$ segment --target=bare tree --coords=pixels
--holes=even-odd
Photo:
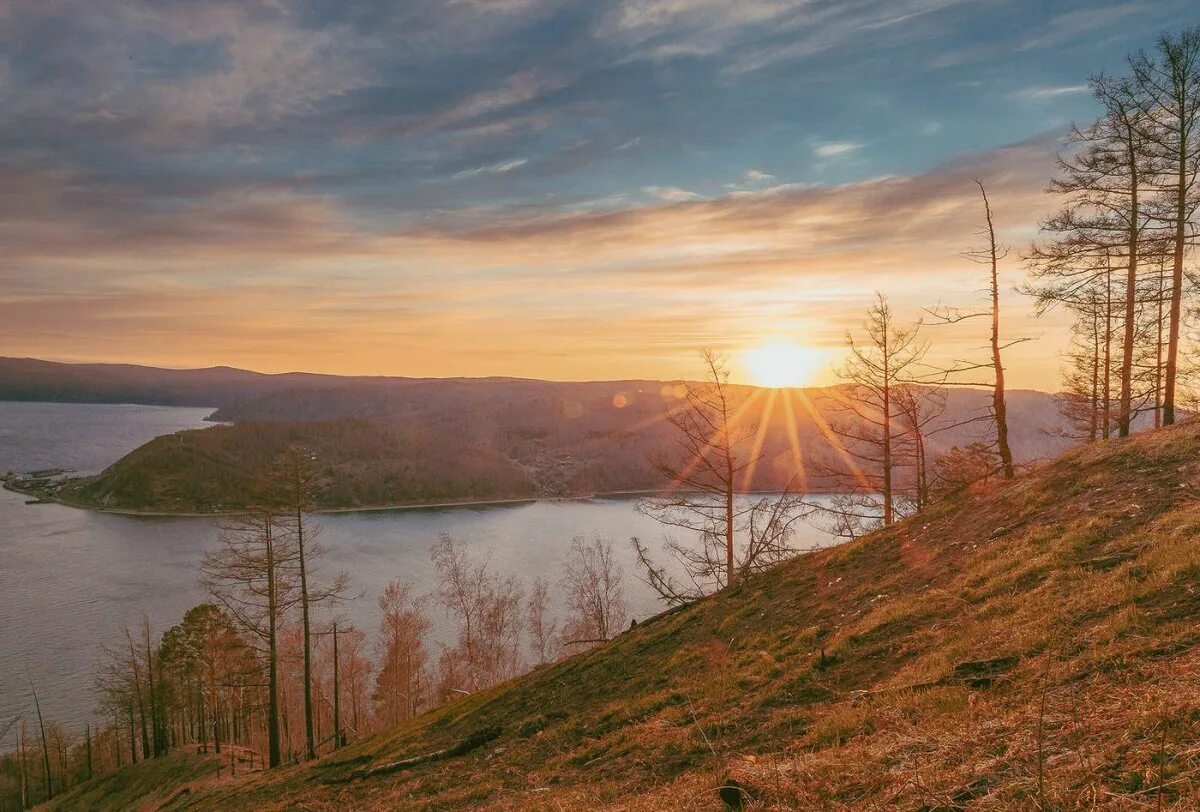
[[[1097,298],[1095,289],[1103,285],[1105,302],[1104,375],[1110,371],[1114,289],[1112,275],[1118,264],[1125,270],[1119,290],[1122,336],[1117,423],[1119,436],[1128,436],[1134,413],[1135,346],[1140,338],[1138,327],[1143,289],[1139,284],[1141,264],[1155,242],[1147,237],[1151,219],[1143,196],[1151,169],[1142,132],[1144,116],[1138,104],[1134,85],[1129,80],[1100,76],[1089,81],[1094,96],[1102,107],[1102,115],[1087,129],[1074,128],[1068,136],[1072,149],[1058,158],[1059,171],[1048,190],[1065,200],[1063,207],[1041,227],[1053,239],[1034,245],[1027,259],[1035,282],[1025,289],[1037,297],[1039,313],[1060,304],[1077,311],[1087,311]],[[1076,320],[1076,327],[1086,327],[1086,321]]]
[[[622,630],[628,616],[628,606],[621,583],[623,573],[613,554],[611,541],[596,534],[589,538],[578,536],[574,538],[561,583],[566,593],[566,601],[569,613],[563,629],[564,646],[590,645],[606,641]]]
[[[995,447],[1003,476],[1010,480],[1016,473],[1009,441],[1005,387],[1005,376],[1002,355],[1003,350],[1026,339],[1010,339],[1006,341],[1001,339],[999,263],[1008,254],[1008,249],[1000,245],[997,240],[992,210],[984,183],[980,179],[976,179],[984,207],[984,224],[980,231],[985,241],[984,247],[969,251],[965,256],[972,261],[989,267],[989,307],[983,310],[971,312],[941,306],[926,310],[936,321],[945,324],[953,324],[977,317],[987,317],[990,321],[990,358],[987,362],[960,361],[935,377],[940,385],[986,386],[992,390],[991,416],[995,429]],[[963,380],[958,376],[982,369],[991,369],[993,376],[991,383],[980,383]]]
[[[299,602],[297,583],[298,558],[294,535],[288,532],[279,514],[274,509],[264,508],[237,518],[222,521],[218,550],[205,555],[201,566],[203,582],[216,600],[251,638],[257,641],[267,659],[268,680],[267,691],[268,759],[271,769],[282,762],[279,687],[279,633],[285,614]]]
[[[464,690],[472,692],[517,675],[520,661],[521,610],[523,591],[519,580],[513,576],[501,577],[490,572],[487,559],[475,564],[449,535],[443,533],[431,553],[439,579],[437,594],[438,600],[459,625],[456,646],[445,651],[439,665],[444,681],[451,680],[452,684],[443,685],[442,694]],[[459,679],[465,681],[466,689],[458,684]]]
[[[933,485],[936,477],[932,467],[933,461],[930,457],[929,439],[932,434],[944,430],[943,418],[947,402],[947,392],[941,388],[905,383],[895,388],[893,398],[897,411],[897,424],[904,433],[908,447],[908,457],[910,461],[911,496],[908,500],[916,510],[922,509],[931,501]]]
[[[851,332],[846,335],[848,358],[838,372],[843,384],[828,401],[833,414],[828,433],[833,449],[827,458],[814,461],[815,480],[839,496],[809,505],[820,515],[833,520],[832,529],[840,535],[855,536],[881,522],[884,526],[907,514],[927,496],[925,439],[929,423],[941,414],[933,399],[941,396],[935,387],[915,387],[911,382],[921,371],[928,345],[919,339],[920,322],[910,328],[897,326],[885,296],[878,292],[862,328],[866,338],[860,342]],[[900,487],[900,474],[908,473],[909,488]],[[906,489],[911,498],[901,499]]]
[[[762,458],[749,451],[758,429],[745,417],[752,401],[730,383],[725,359],[707,349],[701,353],[706,375],[704,381],[684,383],[680,401],[667,411],[665,418],[674,428],[679,451],[675,458],[651,458],[651,462],[668,483],[668,491],[639,501],[637,509],[669,528],[685,532],[684,540],[667,535],[663,547],[682,583],[668,568],[655,561],[648,548],[637,537],[631,540],[647,583],[669,604],[686,602],[737,583],[739,579],[794,553],[790,546],[791,526],[803,509],[803,501],[788,489],[781,497],[747,498],[738,496],[738,482]]]
[[[526,624],[529,631],[531,649],[535,665],[542,665],[554,659],[557,651],[556,633],[557,629],[557,621],[549,616],[550,595],[549,590],[549,583],[545,578],[539,577],[534,580],[527,603],[527,615]]]
[[[43,781],[46,800],[53,798],[53,792],[52,775],[50,766],[48,745],[45,725],[40,707],[40,703],[36,690],[33,685],[32,678],[29,682],[39,726],[43,769]]]
[[[367,653],[365,633],[357,629],[350,628],[339,630],[340,652],[339,668],[341,676],[340,689],[349,701],[350,711],[349,727],[355,738],[362,736],[368,730],[367,702],[373,665]]]
[[[310,760],[316,758],[315,743],[313,696],[311,611],[314,605],[332,603],[340,600],[345,591],[347,580],[346,572],[339,573],[328,585],[310,587],[310,562],[324,555],[325,549],[316,541],[320,528],[306,524],[306,514],[316,509],[314,493],[320,481],[312,455],[294,446],[288,446],[273,472],[278,500],[281,510],[285,509],[289,515],[290,532],[294,533],[302,627],[303,673],[303,690],[306,758]]]
[[[1190,27],[1175,37],[1162,35],[1153,53],[1139,52],[1130,61],[1141,116],[1139,130],[1155,163],[1159,195],[1157,217],[1168,227],[1172,266],[1168,335],[1163,400],[1163,425],[1172,425],[1176,418],[1176,394],[1183,309],[1184,273],[1185,257],[1194,235],[1196,213],[1200,198],[1200,27]]]
[[[395,725],[414,717],[425,703],[428,680],[428,655],[425,645],[425,638],[431,625],[425,611],[428,601],[428,596],[416,594],[414,586],[411,582],[393,579],[378,600],[380,611],[381,655],[374,696],[377,715]]]
[[[735,539],[738,516],[735,506],[738,476],[754,463],[743,448],[753,438],[754,427],[742,419],[747,401],[735,393],[730,383],[726,360],[711,350],[703,350],[702,357],[706,374],[705,381],[685,383],[682,407],[667,412],[667,420],[674,426],[681,453],[676,460],[661,459],[653,460],[654,465],[671,484],[668,494],[641,501],[638,505],[642,511],[666,525],[701,535],[706,551],[717,539],[722,542],[723,561],[701,557],[707,571],[701,574],[712,578],[718,588],[735,585],[738,575],[735,563]]]

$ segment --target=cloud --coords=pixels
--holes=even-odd
[[[111,345],[79,337],[66,304],[95,311],[84,323],[114,340],[126,324],[133,336],[139,294],[159,310],[146,331],[198,325],[227,298],[245,296],[251,311],[276,296],[270,327],[304,347],[303,332],[286,312],[320,313],[320,294],[358,278],[364,294],[337,300],[348,334],[376,325],[370,308],[399,308],[405,291],[420,301],[422,328],[436,312],[464,326],[426,333],[469,356],[476,328],[515,336],[503,349],[516,364],[542,351],[518,321],[528,314],[542,328],[575,318],[592,351],[623,305],[639,336],[619,337],[622,352],[646,345],[670,347],[755,326],[737,312],[770,319],[783,305],[824,314],[829,303],[854,303],[860,286],[891,287],[894,279],[948,280],[974,229],[969,176],[986,173],[1017,236],[1033,227],[1048,166],[1030,146],[977,154],[921,175],[862,178],[860,173],[936,164],[949,144],[982,144],[1044,127],[1047,105],[1075,100],[1083,76],[1138,44],[1123,32],[1165,26],[1181,4],[1124,3],[1065,12],[951,0],[598,0],[590,5],[551,0],[182,0],[80,4],[62,0],[0,0],[0,282],[10,297],[40,298],[44,321],[22,321],[26,352],[59,334],[119,353],[136,350],[150,332]],[[1037,83],[993,105],[1019,83],[977,94],[964,89],[1019,50]],[[947,47],[963,48],[982,69],[938,74],[921,66]],[[221,320],[221,351],[251,352],[247,329]],[[885,105],[897,140],[870,137]],[[817,185],[835,167],[855,184]],[[603,299],[606,323],[580,312]],[[615,289],[630,298],[624,305],[602,298]],[[932,139],[944,120],[954,139]],[[1067,40],[1078,29],[1105,33]],[[687,319],[699,306],[712,317]]]
[[[837,157],[853,152],[864,146],[860,143],[844,141],[842,142],[827,142],[818,144],[813,146],[813,152],[818,158],[827,159]]]
[[[490,174],[495,175],[508,173],[529,163],[529,158],[519,158],[457,172],[453,176],[453,180],[459,180],[483,174]]]
[[[673,186],[644,186],[642,191],[662,201],[681,202],[695,200],[701,196],[697,193]]]
[[[1031,102],[1038,102],[1052,100],[1067,96],[1085,94],[1089,92],[1089,87],[1085,84],[1078,84],[1074,85],[1050,86],[1033,86],[1014,91],[1010,94],[1013,98]]]
[[[1145,17],[1150,7],[1147,3],[1136,0],[1132,2],[1119,3],[1112,5],[1074,10],[1058,15],[1021,43],[1017,49],[1024,51],[1046,48],[1068,42],[1079,42],[1086,33],[1109,28],[1117,24],[1127,25],[1130,18]]]
[[[750,335],[796,312],[818,325],[828,342],[860,320],[864,290],[890,290],[898,307],[914,311],[935,292],[946,300],[970,304],[980,284],[959,255],[974,242],[979,216],[973,177],[986,179],[1004,239],[1026,233],[1052,204],[1042,191],[1058,142],[1044,139],[962,157],[926,173],[819,187],[771,186],[708,198],[670,186],[648,187],[653,203],[616,197],[600,208],[468,207],[412,223],[356,223],[342,203],[292,191],[216,188],[174,209],[158,209],[117,183],[79,199],[79,177],[66,169],[0,169],[0,281],[8,294],[0,308],[6,347],[24,354],[76,357],[88,347],[103,347],[105,357],[147,362],[234,363],[272,369],[303,367],[348,371],[418,374],[522,374],[566,377],[663,376],[682,372],[692,349],[725,336]],[[1038,374],[1053,376],[1054,354],[1043,351]]]

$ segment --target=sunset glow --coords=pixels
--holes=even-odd
[[[0,66],[7,115],[0,146],[0,219],[6,235],[0,320],[6,355],[188,367],[230,365],[263,371],[416,376],[512,376],[570,380],[672,379],[695,376],[697,349],[714,341],[745,349],[795,313],[804,313],[804,343],[837,350],[874,289],[884,289],[908,319],[934,299],[973,305],[978,285],[961,260],[977,229],[973,178],[987,178],[1004,238],[1032,234],[1054,206],[1044,189],[1068,121],[1090,119],[1094,104],[1080,75],[1121,69],[1125,51],[1144,45],[1144,34],[1177,20],[1176,10],[1138,8],[1142,29],[1128,30],[1124,16],[1106,13],[1085,24],[1053,5],[1030,3],[1014,18],[1006,4],[918,3],[902,14],[890,2],[831,3],[820,14],[794,2],[721,3],[607,0],[596,3],[368,3],[359,14],[336,2],[44,4],[3,3]],[[1056,311],[1036,321],[1032,304],[1006,284],[1002,296],[1011,334],[1046,337],[1012,349],[1013,385],[1053,389],[1071,320]],[[754,352],[756,379],[808,383],[816,371],[811,353]],[[872,63],[913,67],[847,78],[844,45],[879,29],[882,14],[889,37],[871,39]],[[977,345],[976,332],[941,332],[932,358],[946,365]],[[1002,30],[1003,42],[971,48]],[[1065,31],[1087,32],[1064,47]],[[900,215],[904,228],[880,227]]]
[[[827,351],[779,340],[773,340],[743,353],[743,363],[752,383],[761,386],[773,388],[788,388],[812,385],[828,364],[828,355]]]

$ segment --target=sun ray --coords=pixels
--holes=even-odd
[[[772,415],[779,390],[771,388],[761,414],[759,423],[742,486],[742,490],[748,492],[751,488],[765,437],[769,430]]]
[[[792,402],[795,391],[794,389],[788,389],[783,400],[786,418],[786,425],[794,466],[792,481],[799,477],[800,484],[797,490],[804,490],[807,483],[807,474],[802,450],[800,446],[796,425],[795,413]]]
[[[639,432],[665,421],[687,409],[688,405],[686,398],[680,397],[678,403],[636,423],[627,430],[631,433]],[[665,394],[662,400],[666,400]]]
[[[869,479],[846,449],[841,439],[832,429],[806,393],[800,392],[799,395],[806,410],[812,418],[818,429],[842,460],[860,485],[866,488],[870,487]],[[840,391],[834,396],[840,399],[842,396]]]
[[[716,435],[709,439],[699,454],[695,455],[692,460],[680,473],[666,490],[667,494],[673,494],[676,490],[676,485],[682,479],[688,478],[700,463],[704,456],[713,446]],[[742,416],[757,399],[762,396],[764,389],[755,389],[749,397],[745,398],[728,421],[727,431],[731,431],[739,422]]]

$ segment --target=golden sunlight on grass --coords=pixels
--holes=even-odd
[[[760,386],[775,388],[787,388],[811,385],[828,364],[828,355],[826,351],[781,340],[771,340],[742,354],[742,365],[753,383]]]

